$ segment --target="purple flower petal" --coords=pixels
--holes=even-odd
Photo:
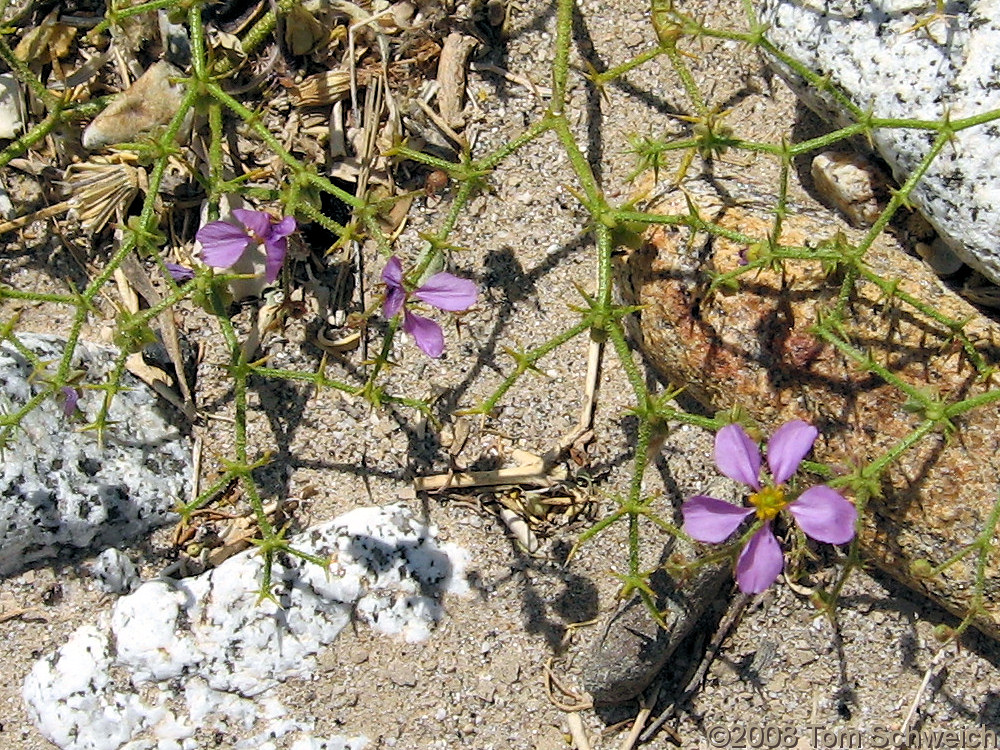
[[[187,281],[193,278],[195,274],[193,270],[183,265],[167,261],[165,264],[167,270],[175,282],[182,282]]]
[[[403,289],[402,268],[402,264],[398,257],[392,256],[386,264],[382,272],[382,281],[391,289]]]
[[[433,358],[440,357],[444,350],[444,338],[442,329],[436,322],[428,318],[413,313],[408,310],[404,310],[404,330],[413,336],[417,345],[424,353]]]
[[[277,278],[284,260],[287,250],[287,238],[283,237],[276,238],[272,236],[265,241],[265,279],[267,283],[273,283]]]
[[[763,592],[777,579],[783,568],[784,560],[782,551],[768,523],[753,536],[742,551],[738,559],[736,569],[736,579],[742,593],[755,594]]]
[[[406,298],[406,294],[404,290],[400,288],[390,286],[383,303],[383,315],[387,320],[392,318],[399,313],[402,308]]]
[[[684,520],[683,528],[685,532],[697,541],[708,543],[719,543],[731,536],[745,519],[755,512],[753,508],[739,507],[712,497],[698,495],[690,498],[683,504],[681,509]]]
[[[403,307],[406,299],[406,293],[402,281],[402,264],[396,256],[392,256],[387,263],[382,272],[382,279],[388,288],[383,305],[383,317],[390,319],[396,316]]]
[[[760,490],[759,476],[761,465],[761,455],[757,446],[738,424],[730,424],[718,431],[715,440],[715,462],[720,472],[730,478],[744,483],[755,489]]]
[[[283,237],[287,237],[295,231],[297,226],[296,220],[291,216],[285,216],[279,221],[273,224],[270,229],[270,237],[273,239],[279,239]]]
[[[202,226],[196,234],[196,238],[202,246],[201,258],[206,264],[216,268],[229,268],[239,260],[251,241],[251,237],[243,230],[228,222],[222,221],[215,221]]]
[[[76,410],[78,406],[78,402],[80,395],[76,389],[69,386],[63,386],[61,390],[65,397],[65,402],[63,406],[63,412],[65,417],[70,417]]]
[[[767,451],[767,459],[775,484],[783,484],[796,472],[801,461],[811,449],[818,435],[818,430],[804,421],[794,420],[785,423],[775,431],[768,444]]]
[[[806,490],[793,502],[787,507],[804,533],[817,541],[833,544],[844,544],[854,538],[857,515],[857,508],[839,493],[823,484]]]
[[[293,216],[285,216],[279,221],[268,225],[266,232],[263,236],[266,251],[265,268],[265,279],[268,283],[272,283],[276,280],[279,273],[287,252],[287,237],[295,231],[297,224]],[[268,222],[273,221],[269,216]]]
[[[477,289],[475,283],[470,280],[461,278],[446,272],[441,272],[432,276],[427,282],[414,292],[413,296],[442,310],[454,312],[463,311],[475,304],[477,297]]]
[[[243,224],[249,232],[256,236],[253,239],[264,240],[271,234],[271,224],[272,220],[270,215],[264,212],[245,209],[233,209],[231,213],[233,217]]]

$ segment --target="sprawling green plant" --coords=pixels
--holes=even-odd
[[[760,154],[779,160],[782,174],[774,188],[773,225],[768,238],[746,236],[703,219],[693,205],[687,213],[664,215],[640,211],[631,202],[610,202],[571,129],[567,100],[575,2],[557,0],[551,100],[545,112],[505,145],[486,154],[463,153],[456,162],[432,156],[399,142],[389,155],[445,172],[457,187],[446,213],[405,281],[392,277],[402,301],[443,264],[451,234],[463,219],[470,202],[514,153],[536,139],[553,136],[565,153],[577,179],[574,194],[589,216],[588,231],[593,234],[597,287],[584,294],[578,322],[535,347],[512,353],[513,366],[491,395],[470,411],[490,416],[517,381],[553,351],[582,334],[610,347],[619,359],[634,392],[638,428],[629,489],[616,500],[617,507],[581,535],[578,547],[614,524],[627,524],[627,549],[623,551],[623,594],[638,591],[656,616],[647,572],[641,568],[639,536],[655,530],[674,536],[684,536],[641,490],[655,434],[678,422],[718,430],[742,415],[726,414],[711,418],[684,410],[673,399],[678,391],[652,392],[632,356],[622,320],[634,310],[614,303],[612,257],[617,243],[634,238],[651,225],[676,225],[729,238],[757,248],[747,265],[711,279],[712,290],[740,283],[744,276],[796,259],[823,260],[841,286],[840,303],[818,325],[816,335],[906,394],[924,420],[910,435],[848,476],[827,482],[851,490],[860,514],[888,467],[927,435],[948,430],[951,419],[972,409],[996,408],[1000,388],[969,399],[946,403],[901,381],[851,342],[848,304],[854,284],[864,278],[917,315],[947,326],[981,376],[987,378],[996,365],[985,360],[964,334],[965,321],[951,320],[897,288],[897,280],[878,276],[865,263],[866,252],[911,193],[918,180],[956,132],[999,118],[1000,112],[935,122],[876,118],[856,107],[829,83],[772,47],[748,0],[743,1],[746,29],[712,28],[675,8],[672,0],[653,0],[650,16],[658,42],[625,64],[589,75],[589,82],[600,90],[640,66],[664,60],[681,80],[690,108],[679,135],[661,139],[645,136],[632,139],[637,171],[664,172],[672,151],[681,155],[681,176],[695,163],[737,152]],[[0,415],[0,443],[10,437],[26,413],[77,383],[70,361],[83,324],[112,275],[130,255],[154,260],[170,289],[160,303],[136,313],[121,312],[118,323],[116,367],[103,386],[104,404],[90,426],[98,436],[117,427],[108,421],[109,405],[122,388],[127,356],[146,344],[151,323],[162,312],[189,298],[205,306],[217,319],[229,351],[228,371],[235,403],[234,452],[220,477],[178,510],[185,520],[235,480],[240,483],[256,514],[261,534],[256,542],[267,562],[260,592],[269,596],[271,561],[281,551],[326,564],[294,549],[268,518],[254,472],[269,459],[247,455],[247,382],[252,378],[294,381],[365,397],[375,408],[391,404],[427,410],[424,402],[385,390],[384,375],[401,315],[390,321],[382,346],[358,382],[329,378],[322,366],[316,371],[278,369],[249,359],[227,312],[225,288],[234,275],[203,267],[189,276],[167,268],[156,200],[170,159],[178,154],[177,134],[193,109],[208,117],[207,173],[199,175],[209,202],[209,220],[219,219],[219,198],[229,194],[252,194],[280,204],[284,215],[326,227],[343,245],[360,238],[372,240],[382,268],[393,253],[393,242],[378,221],[383,202],[373,193],[350,194],[288,151],[252,107],[222,86],[232,67],[225,57],[214,58],[206,41],[200,0],[155,0],[125,8],[113,2],[92,35],[97,37],[134,16],[165,8],[185,20],[193,55],[181,105],[163,133],[133,148],[150,167],[149,183],[141,209],[122,229],[121,240],[99,273],[83,289],[48,295],[0,284],[0,302],[28,301],[63,306],[71,315],[65,356],[49,370],[43,391],[14,412]],[[920,128],[936,134],[933,147],[858,245],[836,240],[813,247],[790,247],[779,244],[792,163],[796,158],[879,128]],[[688,66],[687,52],[704,39],[720,39],[745,45],[777,58],[812,85],[837,99],[854,118],[853,124],[807,141],[771,143],[743,139],[708,102]],[[9,27],[0,36],[0,58],[45,107],[43,120],[0,152],[0,168],[31,149],[61,125],[91,118],[107,101],[76,102],[50,90],[12,53]],[[224,111],[253,133],[286,167],[287,181],[263,191],[223,177]],[[976,555],[975,606],[980,605],[1000,509],[1000,504],[979,536],[929,575],[967,555]],[[243,34],[242,47],[249,54],[276,29],[273,10]],[[335,197],[351,210],[351,219],[342,225],[321,210],[321,194]],[[849,572],[861,564],[855,544],[850,550],[845,571],[826,601],[831,607]],[[16,340],[17,319],[7,313],[0,335],[31,356]],[[279,17],[297,7],[297,0],[280,0],[275,7]],[[964,630],[977,612],[972,611],[958,630]]]

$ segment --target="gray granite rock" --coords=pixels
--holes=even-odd
[[[274,601],[258,599],[264,559],[254,550],[243,552],[195,578],[150,580],[100,615],[96,623],[79,628],[62,647],[38,661],[25,679],[23,694],[29,713],[42,733],[62,750],[117,750],[121,748],[197,748],[197,733],[208,726],[236,738],[235,748],[360,750],[368,741],[362,737],[317,738],[311,735],[316,718],[282,705],[268,691],[291,676],[310,678],[317,669],[317,656],[352,620],[412,642],[429,638],[434,622],[445,616],[441,601],[444,592],[469,593],[464,571],[469,556],[463,549],[436,541],[434,529],[419,522],[405,506],[392,506],[357,509],[288,539],[294,548],[332,561],[329,570],[290,555],[277,558],[272,569]]]
[[[81,342],[74,353],[73,370],[84,372],[76,411],[67,415],[61,395],[44,397],[8,436],[0,469],[0,575],[7,575],[74,549],[100,549],[117,546],[173,519],[172,508],[187,496],[190,474],[190,443],[168,419],[154,393],[138,380],[127,375],[127,389],[117,395],[109,412],[113,424],[99,445],[96,432],[81,430],[98,412],[104,391],[85,387],[100,384],[113,363],[113,350]],[[44,374],[9,341],[0,343],[0,411],[11,415],[45,390]],[[52,336],[18,334],[20,345],[34,353],[40,363],[56,364],[63,354],[64,341]]]
[[[879,118],[913,118],[923,120],[961,119],[1000,108],[1000,86],[996,85],[1000,62],[1000,4],[995,0],[971,0],[945,3],[945,16],[935,15],[935,3],[929,0],[758,0],[759,19],[769,27],[765,35],[780,50],[822,76],[827,76],[855,105]],[[957,255],[992,281],[1000,284],[1000,125],[995,120],[959,132],[933,162],[911,196],[913,202]],[[929,152],[936,135],[933,130],[909,129],[876,129],[871,142],[901,183],[906,180]],[[775,68],[810,108],[837,126],[852,121],[830,95],[807,85],[783,64],[772,59]]]

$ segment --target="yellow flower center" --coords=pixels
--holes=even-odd
[[[779,487],[765,487],[758,492],[751,495],[749,501],[756,509],[756,514],[758,518],[764,521],[769,521],[776,517],[780,510],[782,510],[787,504],[783,490]]]

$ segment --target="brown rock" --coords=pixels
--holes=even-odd
[[[836,309],[843,278],[827,274],[818,260],[785,260],[783,271],[753,271],[740,277],[737,290],[706,294],[710,275],[738,269],[748,245],[682,227],[663,226],[651,231],[644,246],[629,255],[619,270],[625,298],[631,304],[642,304],[637,337],[649,362],[673,383],[713,410],[741,406],[769,432],[788,419],[806,419],[822,432],[811,458],[843,473],[870,464],[905,440],[926,421],[926,415],[909,408],[910,396],[813,333],[818,317]],[[994,400],[951,419],[956,429],[949,436],[936,428],[901,454],[881,476],[882,497],[872,497],[863,518],[860,540],[863,553],[878,567],[962,617],[969,613],[976,558],[972,554],[934,578],[922,579],[911,574],[911,563],[921,558],[938,565],[975,540],[1000,496],[1000,405]],[[952,320],[969,320],[963,329],[970,343],[967,352],[945,324],[896,297],[889,299],[873,282],[860,278],[843,309],[843,338],[908,387],[939,396],[947,405],[998,389],[998,376],[981,378],[972,360],[980,357],[980,370],[1000,364],[1000,327],[947,289],[921,261],[908,256],[883,234],[864,258],[869,268],[885,279],[899,279],[899,289],[928,305],[928,310]],[[772,230],[774,198],[754,194],[724,203],[699,182],[685,185],[703,218],[727,230],[763,240]],[[783,245],[815,247],[837,228],[825,215],[799,212],[786,218],[780,240]],[[983,613],[974,623],[987,634],[1000,638],[1000,557],[995,549],[987,563]],[[688,215],[684,195],[677,191],[655,212]]]

